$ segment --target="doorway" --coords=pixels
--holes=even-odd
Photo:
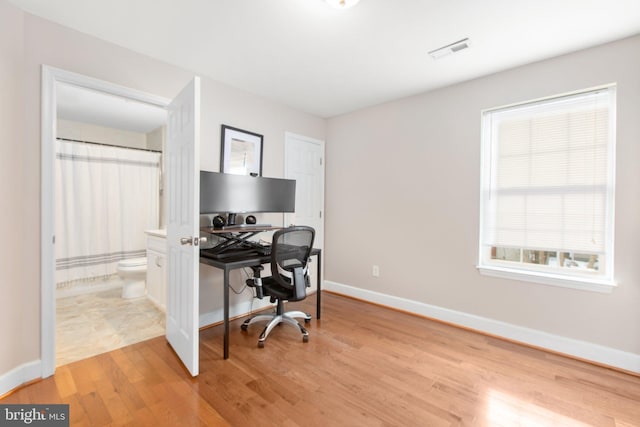
[[[58,136],[57,121],[57,111],[59,96],[59,85],[64,84],[112,97],[165,109],[170,102],[166,99],[84,76],[43,65],[42,76],[42,120],[41,124],[42,132],[41,155],[42,172],[41,183],[42,188],[41,199],[42,212],[41,253],[42,288],[41,297],[42,311],[41,328],[42,376],[46,377],[54,374],[56,363],[56,323],[55,319],[56,311],[56,278],[55,223],[54,216],[56,195],[54,175],[55,165],[55,155],[54,142]]]

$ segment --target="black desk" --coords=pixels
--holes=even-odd
[[[257,266],[269,263],[271,258],[270,255],[259,255],[253,252],[249,251],[247,255],[241,255],[220,259],[214,259],[201,255],[200,258],[200,263],[208,265],[223,270],[224,276],[224,359],[228,359],[229,355],[229,274],[231,270],[247,267]],[[313,248],[311,252],[311,256],[317,256],[317,267],[316,318],[321,319],[321,249]]]

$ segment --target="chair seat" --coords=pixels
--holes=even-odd
[[[288,301],[298,301],[303,300],[305,296],[301,298],[296,298],[296,296],[291,294],[291,290],[284,287],[271,277],[267,277],[262,279],[262,285],[264,294],[270,296],[274,298],[280,298],[284,299]]]

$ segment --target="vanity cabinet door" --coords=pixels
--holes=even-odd
[[[147,295],[153,302],[164,310],[165,308],[165,264],[166,262],[165,255],[159,252],[152,250],[147,250]]]
[[[150,300],[163,310],[165,310],[166,300],[166,238],[149,235],[147,239],[147,295]]]

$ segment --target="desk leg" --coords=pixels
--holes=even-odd
[[[317,319],[321,319],[321,253],[318,253],[317,256],[317,293],[316,291],[317,299]]]
[[[225,268],[224,271],[224,345],[223,349],[224,359],[229,359],[229,270]]]

